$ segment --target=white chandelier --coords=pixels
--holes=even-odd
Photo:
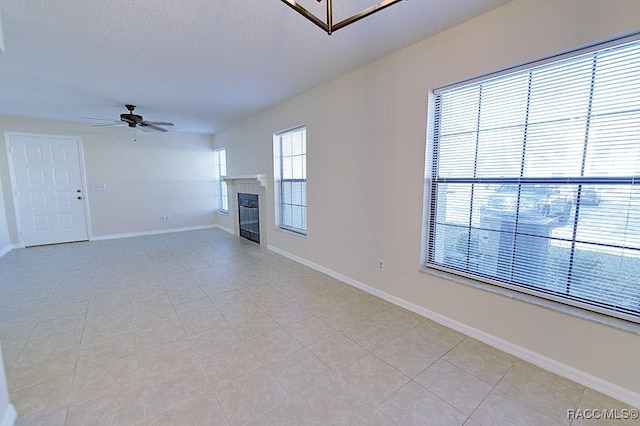
[[[333,0],[326,0],[326,22],[316,16],[311,12],[300,4],[295,0],[281,0],[309,20],[325,31],[330,35],[335,31],[357,21],[403,0],[384,0],[377,4],[363,10],[362,11],[334,24],[333,21],[333,8],[332,6]],[[318,0],[316,1],[320,2],[323,0]]]

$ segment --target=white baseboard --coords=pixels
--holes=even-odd
[[[640,395],[627,389],[527,349],[437,313],[387,293],[322,266],[292,254],[273,246],[269,245],[268,249],[311,268],[382,299],[416,313],[442,325],[464,334],[544,369],[614,398],[636,408],[640,408]]]
[[[15,248],[13,245],[9,245],[1,249],[0,250],[0,258],[4,257],[6,255],[10,252]]]
[[[234,234],[234,230],[223,226],[221,225],[216,224],[214,227],[222,230],[228,233],[233,234]]]
[[[216,225],[204,225],[202,226],[187,227],[166,229],[150,231],[129,233],[117,234],[96,235],[92,236],[91,240],[94,241],[115,239],[145,236],[164,234],[171,233],[189,231],[206,229],[210,229],[216,227]]]
[[[15,421],[17,418],[17,413],[14,406],[12,404],[8,404],[5,411],[4,415],[0,422],[0,426],[14,426]]]

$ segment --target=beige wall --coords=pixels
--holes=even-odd
[[[113,235],[150,232],[170,229],[213,225],[215,208],[212,140],[212,136],[172,132],[164,133],[144,133],[136,131],[137,142],[133,143],[133,129],[126,127],[93,127],[89,124],[82,124],[23,118],[0,116],[0,174],[10,237],[13,243],[17,243],[17,234],[5,143],[5,132],[18,132],[54,135],[76,136],[82,139],[91,228],[91,232],[94,238]],[[105,183],[106,191],[93,191],[92,186]],[[159,221],[161,216],[172,215],[172,222]],[[2,220],[0,220],[0,244],[2,236]]]
[[[428,96],[430,89],[620,35],[640,30],[640,2],[633,0],[519,0],[405,49],[332,82],[303,94],[216,135],[214,139],[216,147],[226,146],[228,174],[267,173],[272,179],[272,133],[299,124],[307,125],[308,157],[308,237],[302,238],[275,229],[273,189],[269,188],[269,242],[272,246],[404,300],[426,310],[536,354],[603,381],[621,387],[635,398],[640,394],[640,335],[623,331],[419,272],[421,249],[423,187]],[[385,259],[385,271],[379,272],[376,268],[378,258]],[[221,225],[232,228],[226,217],[217,217]]]

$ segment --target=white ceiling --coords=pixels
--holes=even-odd
[[[0,53],[0,114],[94,123],[79,117],[118,118],[126,103],[133,103],[146,120],[174,122],[176,131],[214,133],[231,124],[409,45],[508,2],[504,0],[405,0],[340,30],[329,36],[279,0],[114,0],[100,1],[78,0],[0,0],[0,16],[4,37],[4,53]],[[334,21],[372,5],[380,0],[334,0]],[[314,0],[299,0],[301,4],[321,15],[325,3]]]

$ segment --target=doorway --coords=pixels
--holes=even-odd
[[[33,134],[7,133],[7,141],[16,219],[20,245],[26,247],[88,240],[87,214],[81,145],[81,139],[74,137],[37,135]]]

